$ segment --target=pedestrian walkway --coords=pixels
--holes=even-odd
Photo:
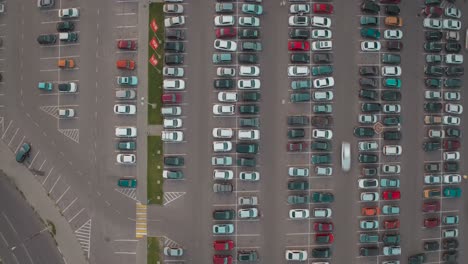
[[[146,236],[147,236],[147,206],[137,202],[136,207],[136,238],[142,238]]]

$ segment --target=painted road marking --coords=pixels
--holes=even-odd
[[[82,248],[87,254],[88,259],[89,259],[90,249],[90,241],[92,225],[92,219],[89,219],[88,221],[75,231],[75,235],[80,243]]]
[[[136,238],[142,238],[147,235],[147,206],[142,204],[138,202],[137,204],[136,202]]]

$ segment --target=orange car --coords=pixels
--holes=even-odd
[[[74,68],[75,66],[75,61],[72,59],[62,59],[58,60],[58,67],[61,68]]]
[[[118,60],[116,64],[117,68],[119,69],[123,69],[134,70],[135,66],[135,61],[131,60]]]
[[[363,207],[361,210],[362,215],[365,216],[375,216],[380,214],[380,209],[377,207]]]

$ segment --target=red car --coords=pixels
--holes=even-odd
[[[440,210],[440,204],[437,200],[436,202],[426,202],[423,204],[422,211],[425,212],[436,212]]]
[[[440,222],[439,218],[428,218],[424,219],[424,227],[429,228],[433,228],[439,226]]]
[[[137,48],[137,42],[134,40],[118,40],[117,43],[117,47],[120,49],[132,50],[136,50]]]
[[[330,4],[315,3],[313,6],[313,12],[315,13],[332,14],[333,12],[333,6]]]
[[[399,228],[400,224],[400,222],[397,218],[396,220],[385,220],[384,223],[384,228],[387,229],[394,229]]]
[[[400,0],[380,0],[380,3],[387,4],[398,4],[402,1]]]
[[[289,41],[288,44],[288,50],[293,51],[299,50],[300,51],[309,51],[310,49],[310,45],[308,41]]]
[[[316,234],[315,236],[315,240],[317,243],[324,244],[329,244],[333,243],[334,239],[334,235],[330,233],[326,233],[328,234]]]
[[[435,6],[426,6],[423,13],[424,15],[432,18],[436,18],[440,17],[443,13],[443,9],[439,7]]]
[[[233,259],[232,256],[228,255],[214,255],[213,258],[213,264],[232,264]]]
[[[166,93],[162,95],[162,102],[165,104],[170,104],[181,103],[182,99],[182,95],[179,93]]]
[[[378,207],[363,207],[361,212],[363,216],[374,216],[379,215],[380,211]]]
[[[236,29],[232,27],[228,27],[224,28],[220,28],[216,29],[215,33],[217,38],[226,38],[235,37],[236,35]]]
[[[292,142],[287,144],[287,151],[297,152],[301,152],[306,150],[306,143],[302,142]]]
[[[384,191],[382,195],[384,201],[385,200],[399,200],[401,196],[400,191]]]
[[[319,232],[333,231],[333,223],[317,222],[315,223],[314,224],[314,231]]]
[[[131,60],[118,60],[116,64],[117,68],[119,69],[123,69],[134,70],[135,68],[135,61]]]
[[[216,251],[223,251],[230,250],[234,248],[234,242],[231,240],[217,240],[213,242],[213,246]]]
[[[443,140],[443,148],[444,150],[453,151],[458,150],[460,147],[460,141],[456,140],[450,140],[447,139]]]

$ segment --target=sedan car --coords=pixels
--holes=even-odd
[[[333,136],[333,132],[331,130],[317,129],[313,129],[312,134],[313,138],[320,139],[332,139]]]
[[[403,32],[400,30],[389,29],[384,31],[384,37],[385,39],[398,40],[403,38]]]
[[[288,50],[293,51],[307,51],[310,49],[310,45],[308,41],[289,41],[288,44]]]
[[[320,89],[323,88],[333,87],[334,85],[334,78],[332,77],[324,77],[326,78],[322,78],[314,79],[313,84],[314,88]]]
[[[289,17],[288,22],[290,26],[296,26],[305,27],[309,25],[309,17],[307,16],[302,16],[294,15]]]
[[[183,16],[175,16],[173,17],[169,17],[164,19],[164,25],[167,29],[167,27],[172,27],[181,26],[185,24],[185,17]]]
[[[224,105],[216,104],[214,105],[213,106],[213,114],[218,115],[233,115],[235,112],[235,106],[233,105]]]
[[[117,114],[134,115],[136,112],[136,106],[132,104],[118,104],[114,105],[114,113]]]
[[[116,157],[116,161],[120,164],[134,164],[136,162],[136,158],[135,154],[118,154]]]
[[[382,192],[382,196],[383,200],[399,200],[401,196],[400,191],[392,191],[388,190],[390,191],[384,191]]]
[[[461,22],[459,20],[451,19],[444,19],[442,22],[442,27],[443,29],[452,30],[460,30],[461,28]]]
[[[305,261],[308,259],[308,255],[306,250],[286,250],[285,256],[286,260],[297,261]]]
[[[239,17],[238,21],[240,26],[249,27],[259,27],[260,25],[260,19],[256,17]]]
[[[221,16],[217,16],[214,18],[214,22],[215,26],[232,26],[235,24],[235,20],[233,16],[227,15],[226,16],[220,15]]]
[[[380,42],[376,41],[365,41],[361,42],[361,50],[366,52],[370,52],[379,51],[381,49],[381,45]]]
[[[227,51],[236,51],[237,49],[237,44],[235,41],[231,41],[227,40],[216,39],[214,42],[214,48],[218,50]]]
[[[288,76],[296,77],[297,76],[307,76],[310,74],[310,70],[308,66],[289,66],[288,69]]]

